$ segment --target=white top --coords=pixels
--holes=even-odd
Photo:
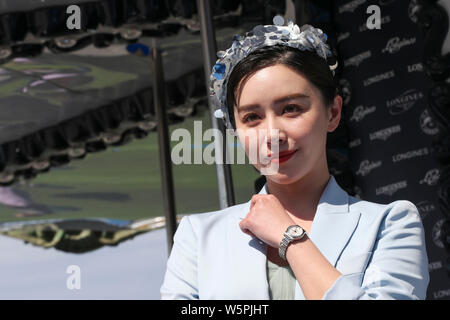
[[[269,287],[269,295],[271,300],[294,300],[295,296],[295,292],[296,280],[295,276],[290,266],[280,266],[274,263],[267,259],[267,276]]]

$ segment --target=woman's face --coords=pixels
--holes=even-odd
[[[301,75],[285,65],[278,64],[260,70],[248,78],[243,85],[240,97],[234,109],[236,127],[240,141],[252,164],[269,179],[280,184],[288,184],[298,180],[319,166],[326,165],[325,149],[327,132],[334,130],[339,124],[342,101],[341,96],[336,96],[333,107],[327,109],[322,100],[319,90]],[[278,156],[276,140],[278,143],[278,152],[295,151],[293,155],[289,157]],[[250,157],[250,151],[258,155],[257,159]],[[263,173],[271,166],[273,172],[269,174]],[[269,158],[273,158],[268,164]]]

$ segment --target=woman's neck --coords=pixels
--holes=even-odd
[[[268,193],[275,195],[283,206],[293,217],[302,221],[312,221],[314,218],[315,212],[321,196],[330,179],[330,175],[327,168],[327,170],[322,170],[317,173],[312,172],[301,179],[291,184],[278,184],[267,178]]]

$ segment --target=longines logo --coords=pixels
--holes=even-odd
[[[377,139],[386,141],[390,136],[401,131],[401,127],[400,125],[396,125],[391,127],[390,127],[374,132],[370,133],[369,136],[370,140],[372,141]]]
[[[358,65],[362,63],[361,62],[370,57],[371,57],[371,51],[369,50],[344,60],[344,65],[345,67],[352,66],[360,66]]]
[[[362,139],[359,138],[355,139],[349,142],[349,147],[352,148],[356,147],[357,146],[361,145],[361,140]]]
[[[351,99],[351,94],[352,96],[351,90],[351,86],[349,82],[344,78],[342,78],[339,80],[339,84],[341,88],[343,97],[343,105],[346,106],[347,106]]]
[[[360,164],[359,169],[356,173],[356,175],[366,176],[368,174],[374,169],[381,166],[382,165],[382,161],[371,162],[368,160],[363,160]]]
[[[411,64],[413,65],[408,65],[407,68],[408,73],[417,72],[423,72],[423,64],[419,62],[420,63]]]
[[[421,114],[419,119],[420,123],[420,127],[424,133],[428,134],[429,135],[434,135],[438,133],[439,132],[439,128],[433,120],[429,113],[427,109],[425,109]]]
[[[366,2],[366,0],[354,0],[350,2],[343,5],[339,7],[339,13],[350,12],[354,12],[355,9]]]
[[[439,219],[435,224],[432,229],[432,238],[435,245],[440,248],[444,248],[444,245],[441,239],[441,232],[442,226],[445,220],[446,219]]]
[[[418,3],[418,1],[416,0],[411,0],[408,7],[408,15],[412,22],[417,23],[417,13],[420,11],[421,7]]]
[[[380,19],[380,24],[382,25],[391,22],[391,19],[389,15],[386,15]],[[364,32],[364,31],[368,30],[367,23],[363,23],[363,24],[359,26],[359,32]]]
[[[439,299],[444,298],[450,296],[450,289],[443,289],[445,290],[440,290],[433,292],[433,295],[434,299]]]
[[[350,121],[354,121],[358,122],[360,121],[368,114],[375,112],[376,108],[376,106],[369,107],[365,108],[364,106],[360,105],[361,106],[357,106],[353,111],[352,118],[351,116]]]
[[[340,42],[346,39],[350,36],[350,33],[348,32],[344,32],[346,33],[339,33],[338,37],[337,38],[337,42]]]
[[[440,173],[439,169],[432,169],[428,171],[427,171],[424,178],[418,182],[420,183],[418,184],[424,184],[424,183],[430,186],[433,186],[437,184],[439,180],[440,174]]]
[[[426,147],[423,148],[415,150],[413,150],[403,153],[395,155],[394,155],[392,159],[394,163],[397,162],[404,160],[409,159],[416,157],[424,156],[429,154],[428,148]]]
[[[387,43],[385,48],[383,48],[381,52],[383,53],[388,52],[392,54],[398,52],[402,47],[411,45],[415,43],[416,42],[416,38],[415,37],[407,39],[405,38],[404,37],[401,41],[399,37],[396,37],[389,39]]]
[[[383,194],[391,196],[396,192],[399,190],[407,187],[407,181],[405,180],[403,180],[398,182],[384,186],[377,188],[376,189],[376,195],[381,195]]]
[[[416,204],[416,206],[418,210],[422,220],[426,218],[430,213],[436,210],[436,209],[435,205],[431,202],[427,200],[423,200]]]
[[[405,112],[414,106],[416,102],[424,97],[422,92],[415,89],[411,89],[406,91],[399,96],[393,99],[386,101],[386,106],[388,107],[390,114],[395,115],[401,114]]]
[[[438,269],[442,268],[442,261],[438,260],[439,261],[430,262],[428,268],[430,272]]]
[[[389,79],[394,77],[395,75],[394,69],[389,71],[364,80],[363,84],[365,85],[363,86],[368,86],[374,83]]]

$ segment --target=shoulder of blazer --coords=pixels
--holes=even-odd
[[[382,219],[389,215],[391,216],[399,212],[406,212],[408,216],[416,216],[420,217],[417,207],[410,201],[406,200],[396,200],[392,202],[385,204],[363,200],[349,195],[349,206],[350,210],[356,210],[361,212],[361,218],[367,220]]]
[[[231,219],[237,219],[244,209],[245,210],[249,208],[250,201],[235,205],[219,210],[201,213],[187,215],[195,231],[196,230],[201,230],[207,226],[213,225],[219,225],[223,223],[227,223]]]

